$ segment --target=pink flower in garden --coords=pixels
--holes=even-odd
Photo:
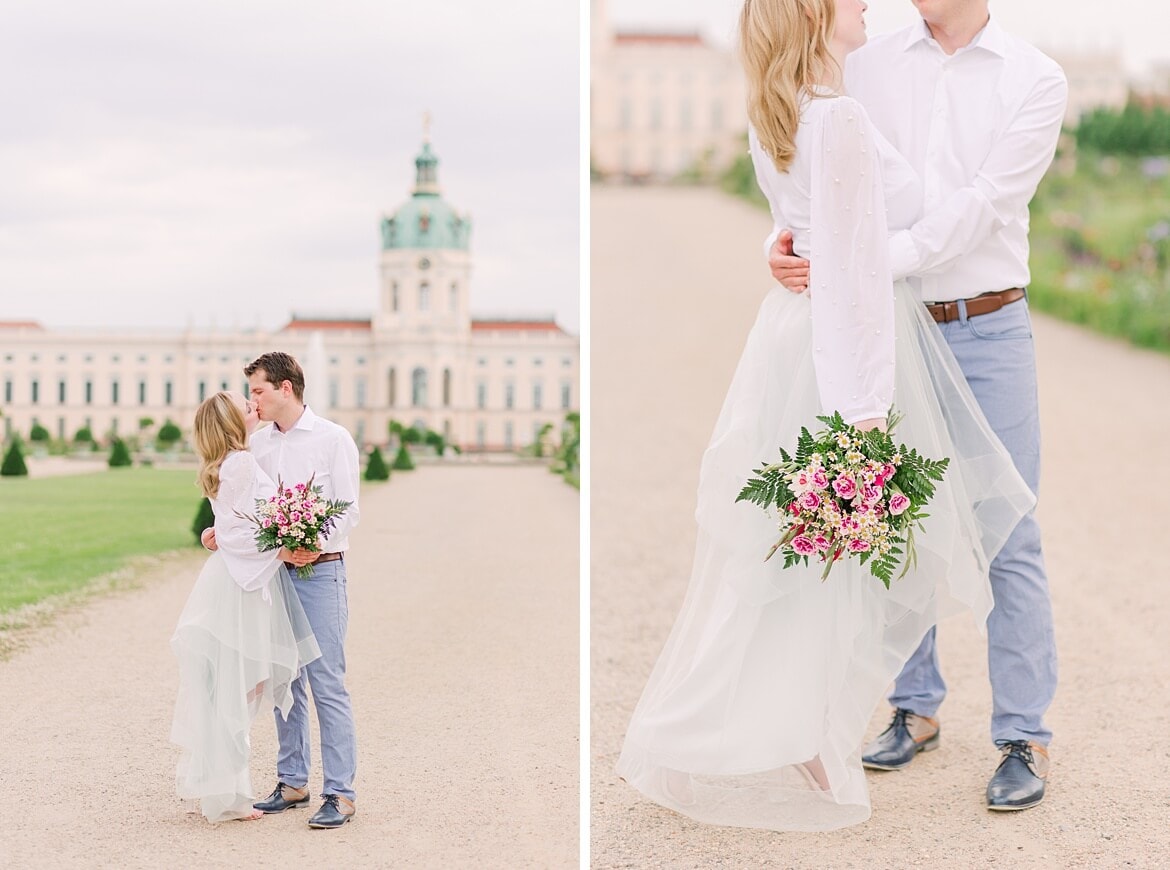
[[[910,504],[910,499],[901,493],[897,493],[890,497],[889,507],[890,513],[896,516],[905,512]]]
[[[856,484],[851,477],[843,475],[832,482],[833,489],[838,496],[845,499],[850,499],[856,494],[857,490]]]
[[[812,482],[815,488],[822,491],[828,487],[829,481],[827,474],[823,469],[817,469],[812,476]]]
[[[809,491],[801,496],[799,500],[803,508],[811,511],[817,509],[821,503],[821,498],[815,492]]]
[[[810,555],[816,552],[816,546],[810,539],[803,535],[797,535],[792,542],[792,547],[795,552],[801,555]]]
[[[870,545],[867,541],[859,539],[854,539],[849,542],[848,547],[851,552],[865,552],[870,549]]]

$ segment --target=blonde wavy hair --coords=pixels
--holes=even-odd
[[[228,392],[220,391],[205,400],[198,408],[195,415],[193,437],[195,449],[201,461],[196,481],[205,496],[215,498],[218,493],[220,481],[220,467],[227,456],[233,451],[246,450],[248,446],[245,416]]]
[[[746,77],[748,118],[755,130],[762,148],[781,172],[787,171],[795,155],[795,142],[802,100],[816,96],[815,87],[840,74],[840,68],[829,50],[835,24],[835,0],[745,0],[739,20],[739,50]]]

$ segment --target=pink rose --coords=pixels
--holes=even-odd
[[[830,548],[831,544],[829,540],[822,535],[817,535],[814,540],[814,544],[818,552],[825,552]]]
[[[293,511],[291,514],[291,522],[295,523],[299,522],[301,518],[301,514],[297,511]]]
[[[829,481],[826,472],[822,469],[818,469],[812,476],[812,482],[815,488],[819,490],[827,489]]]
[[[299,492],[303,492],[306,490],[306,486],[304,483],[300,483],[296,485],[296,490]]]
[[[789,503],[788,508],[789,512],[797,516],[800,512],[799,500],[795,500]]]
[[[810,555],[816,552],[816,546],[809,538],[803,535],[797,535],[792,542],[792,547],[795,552],[801,555]]]
[[[881,495],[881,491],[879,487],[873,486],[865,486],[862,491],[862,496],[866,503],[871,504],[879,499]]]
[[[853,479],[847,476],[841,476],[834,480],[832,484],[833,489],[837,496],[844,499],[851,499],[857,493],[857,488]]]
[[[883,478],[888,481],[891,480],[896,472],[896,467],[889,463],[883,464],[882,473]]]
[[[821,498],[815,492],[809,491],[801,496],[799,500],[803,508],[810,511],[816,510],[821,503]]]
[[[865,552],[870,549],[870,545],[867,541],[859,539],[854,539],[849,542],[848,546],[849,552]]]
[[[265,518],[262,523],[262,527],[266,528],[270,527],[273,521],[269,518]]]
[[[889,509],[891,514],[896,516],[905,512],[910,505],[910,500],[904,495],[899,492],[891,496],[889,503]]]

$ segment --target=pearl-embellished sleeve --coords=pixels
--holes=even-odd
[[[274,491],[274,487],[248,451],[239,451],[228,456],[221,465],[219,493],[212,501],[215,518],[216,543],[229,572],[238,585],[246,591],[263,590],[267,598],[267,587],[278,568],[277,550],[259,552],[255,540],[256,527],[248,521],[237,516],[235,512],[255,514],[257,498],[268,498]]]
[[[854,99],[841,97],[826,101],[815,101],[810,107],[811,141],[809,290],[811,296],[814,366],[824,413],[840,412],[846,423],[886,416],[894,396],[894,314],[886,215],[879,156],[868,116]]]

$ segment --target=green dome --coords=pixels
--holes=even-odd
[[[382,220],[381,228],[383,249],[446,249],[467,250],[469,246],[471,223],[469,218],[460,215],[440,195],[437,179],[438,160],[431,150],[429,142],[424,142],[422,150],[416,159],[416,184],[411,198],[393,215]]]

